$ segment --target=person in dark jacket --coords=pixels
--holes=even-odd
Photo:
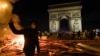
[[[35,47],[37,47],[37,49],[38,55],[40,51],[39,42],[38,36],[37,25],[36,21],[35,21],[31,23],[31,27],[29,28],[24,28],[20,30],[18,30],[14,27],[14,23],[11,19],[11,23],[10,21],[9,26],[10,28],[14,34],[23,34],[24,36],[25,43],[24,46],[23,50],[25,54],[25,56],[34,56],[35,54]]]

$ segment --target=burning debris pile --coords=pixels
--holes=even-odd
[[[23,51],[22,51],[24,44],[24,40],[23,35],[17,35],[15,36],[13,37],[15,38],[7,38],[3,41],[0,42],[1,46],[0,44],[0,55],[1,56],[1,55],[4,56],[14,55],[12,56],[17,55],[23,54]],[[2,55],[3,54],[4,54],[6,55]]]
[[[62,41],[52,41],[54,42],[50,44],[50,47],[49,52],[50,56],[53,56],[51,55],[56,56],[64,56],[63,52],[64,53],[67,53],[80,52],[80,53],[84,51],[81,47],[75,46],[73,44],[69,43],[65,43]]]
[[[75,55],[75,56],[100,56],[100,50],[94,47],[87,45],[87,44],[84,44],[79,42],[67,42],[67,40],[66,41],[63,41],[64,40],[52,41],[51,45],[50,45],[50,48],[49,48],[49,54],[51,54],[51,56],[74,56]],[[67,43],[66,43],[67,42]]]
[[[19,56],[17,55],[21,56],[24,56],[23,48],[24,46],[24,36],[22,35],[10,35],[5,37],[8,37],[6,38],[2,41],[0,41],[0,56]],[[48,46],[49,46],[48,41],[47,39],[41,39],[39,40],[40,44],[40,49],[43,51],[49,49]],[[36,51],[38,50],[36,49],[35,49]],[[40,54],[40,56],[41,56],[41,55]]]
[[[68,42],[68,40],[63,41],[63,40],[46,40],[46,42],[42,44],[43,46],[45,45],[44,49],[45,48],[45,50],[47,50],[48,51],[49,56],[65,56],[65,55],[68,55],[68,56],[73,56],[73,55],[76,55],[76,56],[100,56],[100,51],[97,48],[90,46],[86,44],[84,44],[76,41],[75,42]],[[43,44],[45,44],[43,45]],[[89,43],[88,43],[89,44]],[[42,49],[42,48],[41,49]]]
[[[82,46],[85,44],[81,44],[81,45],[74,42],[69,43],[71,42],[67,42],[67,40],[65,41],[61,40],[57,40],[45,39],[39,39],[40,45],[40,50],[41,48],[40,55],[41,56],[58,56],[71,55],[69,56],[75,55],[84,54],[85,52],[86,56],[87,56],[89,51],[87,50],[98,51],[93,49],[95,48],[89,49],[89,46],[88,45]],[[22,35],[18,35],[16,36],[12,36],[15,38],[8,38],[1,42],[0,43],[0,56],[24,56],[23,48],[24,44],[24,36]]]

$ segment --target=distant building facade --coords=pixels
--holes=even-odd
[[[82,31],[82,22],[81,15],[81,11],[82,5],[81,7],[81,2],[70,2],[72,3],[68,3],[60,4],[50,5],[48,10],[49,14],[49,31],[52,32],[66,31],[72,31],[77,32],[78,31]],[[66,22],[68,23],[63,23]]]

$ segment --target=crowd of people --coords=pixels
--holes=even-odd
[[[49,38],[53,37],[51,36],[55,34],[57,37],[56,36],[57,39],[66,40],[99,40],[100,38],[100,32],[98,30],[98,32],[95,30],[83,30],[85,31],[80,32],[82,31],[75,32],[71,31],[65,32],[58,32],[54,33],[46,32],[39,32],[40,37],[41,36],[45,35],[49,37],[47,38]]]
[[[60,32],[58,33],[58,37],[59,39],[72,40],[99,40],[100,38],[100,32],[96,32],[95,30],[83,30],[85,31],[80,32],[82,31],[74,32],[73,31],[67,32]]]

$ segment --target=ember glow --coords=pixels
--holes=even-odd
[[[18,48],[16,49],[23,50],[24,44],[24,35],[19,35],[15,38],[11,40],[13,41],[10,43],[15,45],[13,46],[16,46]]]

